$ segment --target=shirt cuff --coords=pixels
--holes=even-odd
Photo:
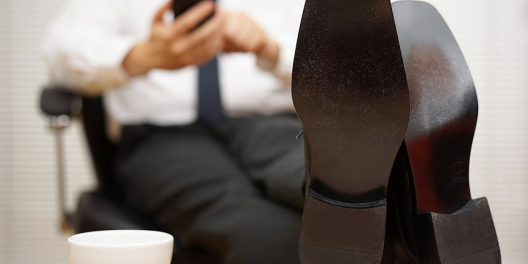
[[[259,58],[257,58],[257,66],[261,69],[268,72],[272,73],[289,87],[291,83],[292,72],[295,49],[289,49],[284,47],[285,45],[279,45],[279,58],[275,66],[270,60]]]

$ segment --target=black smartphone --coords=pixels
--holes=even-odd
[[[175,17],[177,17],[195,5],[204,0],[173,0],[173,10]],[[198,27],[204,23],[214,15],[214,11],[212,14],[203,21],[196,27]],[[216,2],[216,0],[213,1]]]

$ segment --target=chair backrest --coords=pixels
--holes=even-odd
[[[71,116],[82,114],[85,134],[90,151],[100,189],[114,195],[120,195],[115,183],[115,164],[117,149],[116,145],[109,140],[106,133],[106,126],[104,105],[101,97],[90,98],[81,96],[72,89],[59,86],[47,86],[41,90],[40,103],[40,107],[43,113],[50,117],[56,117],[64,115]]]
[[[115,165],[117,149],[116,145],[111,142],[107,137],[104,105],[101,97],[93,98],[84,97],[82,101],[83,103],[82,110],[84,129],[97,176],[98,181],[101,189],[110,193],[117,194],[117,190],[115,182]]]

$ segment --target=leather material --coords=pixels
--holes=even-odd
[[[409,119],[410,105],[408,87],[390,2],[386,0],[331,1],[308,0],[305,6],[298,37],[292,80],[292,97],[298,115],[303,125],[307,154],[307,195],[304,207],[299,248],[301,263],[381,263],[384,253],[388,182],[393,163],[405,135]]]
[[[292,77],[292,96],[295,107],[304,129],[304,135],[309,141],[310,180],[307,185],[312,190],[330,199],[348,203],[367,203],[385,200],[388,181],[393,162],[407,129],[410,107],[408,88],[390,1],[381,0],[371,1],[349,1],[345,0],[333,1],[311,0],[306,2],[299,32]]]
[[[116,196],[121,196],[115,185],[114,174],[115,158],[117,151],[116,145],[109,141],[106,131],[106,123],[102,97],[97,98],[83,98],[83,106],[82,110],[83,120],[83,127],[90,151],[90,152],[95,169],[98,182],[101,189],[109,191],[107,192]]]
[[[411,97],[411,116],[405,140],[413,176],[416,187],[417,207],[418,212],[452,213],[466,204],[471,198],[469,182],[469,172],[470,156],[478,115],[478,101],[475,86],[468,66],[454,36],[438,11],[429,4],[417,1],[400,1],[393,4],[395,19]]]
[[[47,115],[52,116],[68,115],[69,116],[77,113],[80,109],[80,96],[71,91],[69,91],[66,89],[58,87],[46,87],[41,91],[40,102],[40,107],[42,112]]]
[[[428,3],[416,1],[400,1],[393,4],[394,14],[411,97],[411,117],[405,140],[407,163],[407,172],[414,191],[413,197],[414,224],[420,263],[501,263],[498,241],[489,206],[485,199],[471,199],[469,180],[470,154],[478,117],[478,101],[474,83],[468,66],[452,32],[438,11]],[[401,225],[404,234],[411,235],[405,229],[406,225]]]
[[[83,193],[78,202],[78,207],[73,218],[73,226],[76,233],[105,230],[134,229],[159,230],[152,218],[132,209],[121,201],[121,193],[115,184],[114,175],[115,158],[117,151],[116,146],[108,140],[105,128],[105,118],[102,97],[92,98],[83,97],[82,102],[82,110],[84,130],[88,143],[97,178],[100,188],[96,191]],[[71,115],[75,113],[74,102],[82,97],[75,93],[59,87],[47,87],[41,92],[40,105],[43,112],[48,115]],[[178,249],[179,245],[175,244],[173,264],[212,264],[219,263],[214,257],[194,249],[190,250],[184,250]]]
[[[83,193],[78,202],[77,210],[74,216],[74,228],[76,233],[104,230],[134,229],[139,230],[159,230],[146,215],[143,215],[127,207],[127,205],[122,203],[101,191]]]
[[[150,217],[132,209],[128,205],[124,204],[102,191],[96,191],[94,192],[85,192],[79,199],[77,212],[74,217],[74,228],[76,233],[106,230],[160,230],[152,221]],[[176,240],[175,245],[172,264],[213,264],[220,263],[214,257],[198,250],[183,250]]]

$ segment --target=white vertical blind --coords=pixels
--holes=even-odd
[[[55,170],[55,153],[51,133],[46,127],[46,120],[38,110],[38,97],[40,88],[46,81],[45,69],[40,59],[39,48],[46,24],[57,11],[62,0],[1,0],[0,6],[0,154],[0,264],[29,263],[67,263],[67,251],[66,236],[58,233],[58,224]],[[69,187],[76,196],[80,189],[89,188],[93,182],[91,169],[82,135],[78,125],[68,129],[66,135],[67,171],[70,182]]]
[[[11,132],[8,126],[9,117],[11,114],[10,105],[7,99],[10,91],[7,87],[9,83],[9,63],[8,52],[10,36],[8,24],[9,20],[10,3],[5,1],[0,1],[0,263],[8,263],[9,237],[7,226],[7,215],[10,213],[8,209],[10,198],[10,179],[6,176],[10,174],[11,168],[10,163],[10,155],[7,154],[12,148],[9,139]]]
[[[480,108],[479,121],[471,161],[471,184],[474,197],[488,196],[491,205],[503,255],[503,264],[525,263],[528,258],[528,69],[528,0],[428,0],[438,8],[451,27],[465,55],[475,80],[479,97]],[[45,70],[40,60],[38,49],[47,23],[58,9],[63,0],[0,0],[0,264],[67,263],[66,236],[59,233],[57,216],[54,153],[52,137],[37,107],[39,87],[46,82]],[[93,187],[93,173],[80,127],[76,125],[67,131],[65,143],[71,207],[81,190]]]

